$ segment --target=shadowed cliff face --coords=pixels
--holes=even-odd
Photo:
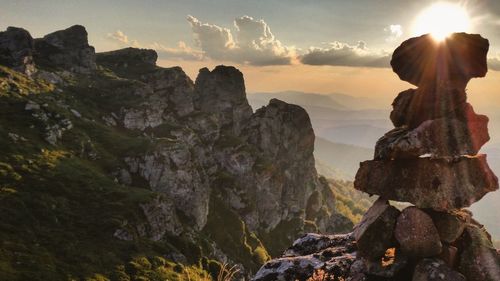
[[[308,115],[301,107],[274,100],[253,114],[246,97],[243,75],[237,68],[221,65],[212,70],[202,68],[194,83],[180,67],[164,68],[156,66],[157,54],[152,50],[130,48],[97,54],[87,41],[87,31],[81,26],[75,26],[33,40],[26,30],[11,28],[0,34],[0,133],[5,136],[0,143],[5,149],[0,157],[0,175],[10,175],[1,182],[0,229],[23,229],[21,237],[9,231],[0,231],[1,240],[14,246],[0,254],[1,264],[9,266],[5,278],[14,280],[24,272],[33,280],[60,280],[62,275],[87,277],[99,272],[107,276],[139,274],[151,260],[161,264],[162,276],[170,280],[183,280],[185,272],[179,266],[193,267],[216,276],[223,261],[238,266],[241,278],[254,272],[273,254],[279,253],[299,234],[309,231],[344,231],[337,226],[350,223],[335,211],[334,196],[326,181],[319,178],[314,167],[314,135]],[[27,241],[35,241],[52,260],[26,271],[12,252]],[[29,246],[22,251],[29,259],[38,260],[41,251]],[[80,253],[68,246],[61,255],[56,244],[76,243]],[[29,214],[29,221],[15,219],[21,214]],[[97,259],[102,251],[109,253],[105,260]],[[4,187],[8,191],[16,195],[4,197]],[[145,260],[134,260],[143,254]],[[57,272],[50,268],[66,268]],[[57,228],[58,235],[50,235]]]
[[[410,39],[402,43],[394,52],[391,63],[393,69],[401,79],[416,85],[419,89],[412,89],[401,92],[395,99],[390,117],[396,127],[377,140],[374,159],[362,162],[355,178],[354,188],[379,197],[354,228],[352,234],[340,236],[325,236],[307,235],[295,241],[292,247],[280,258],[266,263],[257,273],[254,280],[306,280],[320,276],[324,280],[411,280],[415,281],[446,280],[498,280],[500,276],[500,254],[492,245],[491,236],[481,224],[472,218],[472,213],[464,208],[479,200],[487,193],[498,189],[498,179],[489,168],[485,155],[477,155],[481,146],[489,140],[486,116],[476,114],[466,99],[465,87],[471,78],[484,76],[487,72],[486,59],[489,43],[479,35],[456,33],[442,42],[436,42],[428,35]],[[389,200],[411,203],[415,206],[403,206],[401,211],[390,204]],[[294,249],[310,249],[301,252]]]

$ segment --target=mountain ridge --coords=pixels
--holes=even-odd
[[[161,68],[156,65],[157,53],[151,50],[130,48],[98,54],[88,43],[84,26],[73,26],[35,39],[24,29],[10,28],[0,34],[0,131],[3,150],[0,159],[0,219],[1,250],[0,255],[0,280],[143,280],[184,280],[189,277],[205,280],[230,273],[224,265],[236,266],[238,280],[248,278],[272,255],[277,255],[298,235],[307,231],[342,232],[352,227],[352,222],[336,210],[335,196],[328,182],[317,174],[314,163],[314,133],[307,113],[302,107],[271,99],[268,105],[253,112],[246,98],[243,74],[232,66],[218,66],[211,70],[202,68],[194,83],[179,67]]]

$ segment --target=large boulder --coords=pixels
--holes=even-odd
[[[418,86],[426,84],[438,84],[444,82],[451,82],[463,89],[470,79],[476,77],[484,77],[487,71],[487,54],[489,47],[489,41],[477,34],[457,33],[453,33],[441,42],[436,41],[430,34],[423,35],[419,37],[411,38],[405,41],[394,51],[391,62],[391,65],[395,73],[403,80]]]
[[[95,56],[95,49],[88,44],[88,36],[85,27],[79,25],[75,25],[63,30],[57,31],[35,40],[35,47],[36,51],[35,60],[37,64],[49,69],[61,69],[79,73],[90,73],[96,69]]]
[[[387,249],[394,246],[395,244],[393,233],[397,218],[400,212],[394,207],[390,205],[387,201],[379,198],[364,215],[360,223],[355,226],[353,233],[355,239],[358,247],[358,254],[370,260],[379,260],[385,253]]]
[[[487,193],[498,189],[498,180],[489,167],[485,155],[479,155],[475,157],[462,157],[450,160],[425,158],[386,160],[373,160],[362,162],[355,178],[354,187],[359,190],[372,194],[377,194],[386,199],[412,203],[421,208],[432,208],[438,210],[445,210],[466,207],[479,200]]]
[[[468,281],[492,281],[500,280],[500,256],[497,251],[493,246],[488,233],[483,229],[476,225],[471,224],[466,227],[464,235],[460,244],[461,251],[458,269],[462,274],[464,274]]]
[[[6,31],[0,32],[0,64],[11,67],[15,70],[23,73],[27,75],[31,75],[36,71],[35,64],[33,60],[34,41],[29,32],[24,29],[15,27],[8,27]]]
[[[442,246],[438,232],[430,216],[423,211],[415,207],[407,207],[402,212],[400,216],[398,217],[394,233],[395,237],[399,244],[401,250],[410,257],[429,257],[437,255],[441,252]]]
[[[465,210],[451,210],[446,212],[442,212],[431,210],[426,210],[431,217],[438,231],[440,237],[442,241],[450,244],[456,241],[462,234],[467,224],[471,221],[471,217],[469,213]]]
[[[210,113],[217,116],[222,127],[237,135],[240,133],[252,114],[252,109],[249,104],[246,95],[243,74],[236,68],[229,66],[218,65],[214,70],[210,71],[206,68],[201,68],[195,82],[195,96],[194,103],[196,109],[206,113]]]

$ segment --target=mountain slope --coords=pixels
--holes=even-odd
[[[348,179],[353,179],[359,167],[359,163],[373,157],[373,150],[371,149],[351,145],[336,143],[332,142],[320,137],[317,137],[315,143],[315,149],[314,154],[316,159],[340,171],[348,177]]]
[[[301,107],[274,100],[254,113],[247,101],[242,73],[233,67],[219,66],[213,70],[201,69],[195,83],[178,67],[162,68],[155,65],[157,55],[154,51],[129,48],[97,55],[87,41],[85,27],[74,26],[36,39],[23,29],[10,28],[0,34],[0,218],[0,280],[207,280],[217,276],[225,263],[236,266],[239,280],[248,277],[273,255],[279,253],[303,231],[344,232],[353,224],[335,208],[335,197],[326,180],[318,177],[314,164],[314,133],[307,113]]]

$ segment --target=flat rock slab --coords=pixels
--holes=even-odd
[[[444,157],[452,156],[476,155],[480,149],[490,138],[488,132],[488,118],[483,115],[470,114],[472,115],[464,121],[456,118],[443,118],[432,120],[427,120],[414,129],[410,130],[404,127],[397,128],[390,131],[377,141],[375,149],[375,159],[384,159],[415,158],[427,154]]]
[[[489,41],[477,34],[457,33],[453,33],[442,42],[438,42],[428,34],[406,40],[394,51],[391,62],[392,70],[403,80],[418,86],[427,83],[431,83],[439,81],[459,81],[464,82],[463,87],[471,78],[478,77],[484,77],[487,71],[487,62],[486,57],[489,47]]]
[[[486,155],[479,155],[475,157],[462,157],[452,161],[441,159],[421,158],[401,160],[372,160],[362,162],[355,178],[354,187],[359,190],[371,194],[377,194],[385,199],[411,203],[420,208],[430,208],[438,210],[446,210],[467,207],[479,200],[487,193],[498,189],[498,180],[487,164]]]

